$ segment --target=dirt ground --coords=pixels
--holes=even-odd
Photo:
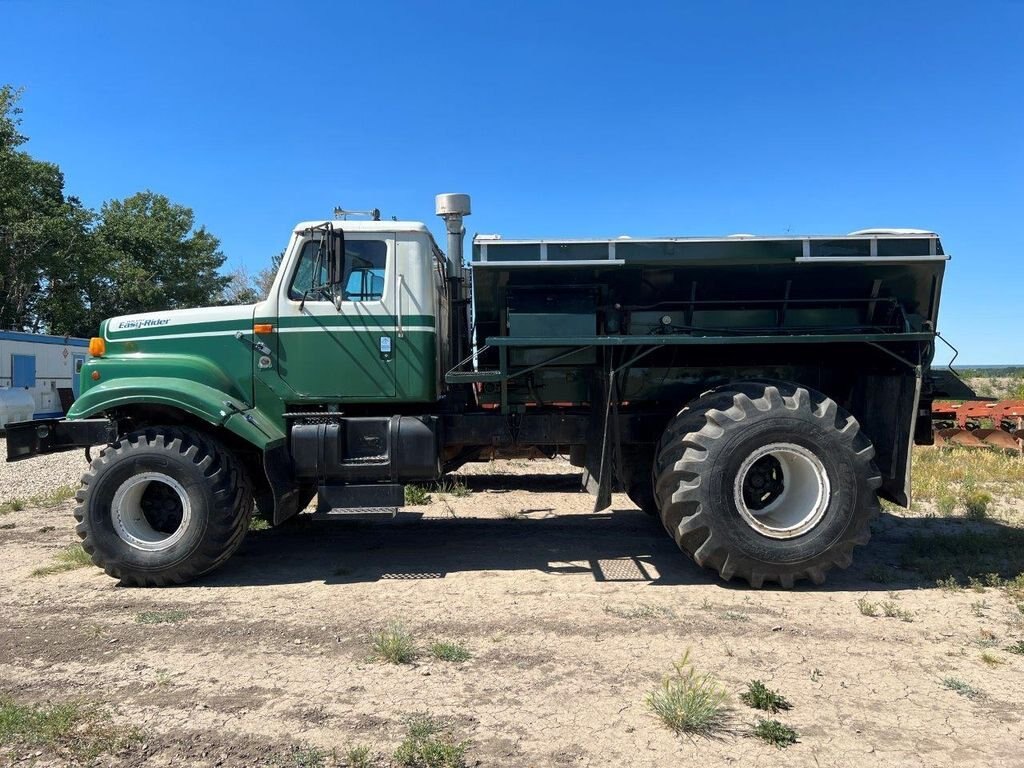
[[[124,589],[92,566],[41,577],[31,574],[74,540],[72,504],[14,511],[0,517],[0,692],[28,704],[80,700],[100,704],[144,734],[143,743],[100,764],[230,766],[273,764],[297,743],[343,754],[350,744],[366,744],[386,766],[412,715],[426,713],[446,719],[459,739],[468,739],[467,765],[524,766],[1024,766],[1021,694],[1024,689],[1024,657],[1001,650],[1024,636],[1019,608],[999,590],[953,592],[905,578],[883,584],[867,576],[897,566],[902,541],[936,521],[886,511],[850,570],[833,573],[825,586],[757,590],[719,581],[683,557],[657,522],[617,495],[611,510],[596,515],[567,463],[518,461],[481,465],[463,476],[472,492],[468,497],[438,496],[388,522],[300,522],[277,530],[253,531],[228,565],[197,583],[161,590]],[[731,728],[714,739],[677,738],[650,713],[644,699],[688,648],[698,670],[712,673],[731,691]],[[411,665],[393,665],[371,659],[371,636],[390,622],[401,622],[423,648],[438,639],[462,642],[473,658],[450,664],[424,656]],[[737,696],[754,677],[781,691],[794,706],[777,716],[800,733],[798,743],[782,751],[748,736],[758,714]],[[912,620],[861,615],[859,598],[896,603]],[[50,754],[7,750],[0,758],[17,765],[62,764]],[[140,612],[186,611],[177,623],[139,624]],[[943,686],[945,677],[959,678],[982,693],[969,698]],[[990,645],[998,661],[986,664],[981,655]]]

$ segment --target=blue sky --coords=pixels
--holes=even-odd
[[[335,204],[427,221],[439,237],[432,196],[439,191],[469,191],[475,204],[468,230],[512,235],[581,236],[844,232],[870,226],[911,226],[938,230],[954,260],[948,267],[940,327],[968,363],[1024,363],[1024,45],[1024,3],[1014,0],[971,3],[920,2],[494,3],[487,2],[331,3],[59,3],[42,0],[0,0],[0,81],[24,86],[24,125],[33,155],[60,163],[70,191],[92,206],[148,187],[188,206],[222,242],[230,264],[259,269],[283,246],[294,221],[328,215]]]

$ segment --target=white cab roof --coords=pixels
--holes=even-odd
[[[322,226],[329,223],[347,232],[381,232],[430,233],[426,226],[421,222],[384,220],[380,221],[358,220],[317,220],[301,222],[295,225],[294,232],[299,234],[308,229]]]

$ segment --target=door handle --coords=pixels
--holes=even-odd
[[[242,331],[236,331],[234,337],[239,340],[249,344],[258,352],[263,355],[269,355],[271,351],[270,347],[260,340],[254,337],[252,341],[248,340]]]
[[[397,299],[396,306],[396,324],[397,336],[400,338],[404,338],[404,334],[402,316],[402,299],[404,291],[404,275],[400,273],[398,277]]]

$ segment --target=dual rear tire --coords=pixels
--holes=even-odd
[[[787,588],[804,579],[821,584],[828,569],[850,565],[854,547],[868,543],[869,523],[880,512],[876,492],[882,480],[873,460],[875,450],[853,417],[825,395],[804,387],[783,383],[739,382],[707,392],[678,413],[663,434],[654,460],[651,494],[664,525],[679,547],[700,565],[717,571],[724,579],[741,578],[755,588],[774,581]]]

